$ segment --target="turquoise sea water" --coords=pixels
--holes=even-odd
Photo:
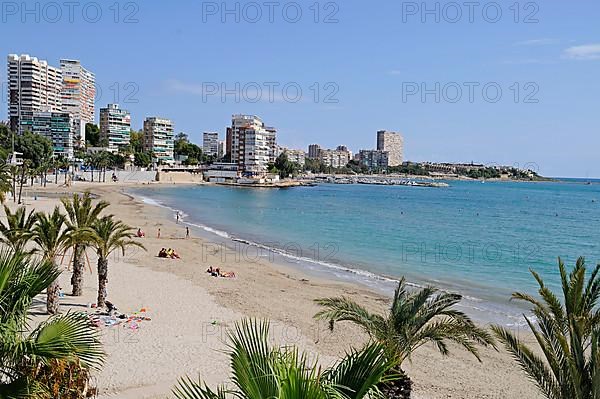
[[[335,278],[356,279],[389,292],[394,284],[383,277],[398,278],[403,276],[416,285],[433,284],[448,290],[462,292],[466,297],[465,305],[474,316],[487,321],[500,321],[508,325],[520,325],[519,316],[525,309],[508,300],[513,291],[534,292],[536,285],[528,270],[532,268],[539,272],[553,289],[558,287],[557,256],[571,266],[578,256],[585,256],[590,265],[600,262],[600,184],[589,185],[576,181],[557,183],[470,182],[452,181],[449,188],[424,188],[397,186],[339,185],[324,184],[319,186],[288,189],[243,189],[223,186],[165,187],[136,190],[132,193],[185,213],[185,222],[221,234],[214,239],[229,240],[236,238],[262,246],[244,250],[241,261],[264,257],[263,248],[276,248],[289,262],[302,269],[331,275]]]

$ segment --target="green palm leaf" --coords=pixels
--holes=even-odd
[[[79,359],[85,367],[99,369],[103,362],[104,357],[98,333],[90,324],[87,314],[83,313],[68,313],[50,319],[34,330],[30,337],[29,348],[29,355],[34,360],[44,362],[48,359],[52,359],[74,361]]]
[[[33,210],[28,213],[27,212],[25,207],[18,207],[14,213],[5,204],[4,209],[7,220],[6,224],[0,221],[0,241],[16,252],[23,252],[26,245],[32,236],[32,229],[36,221],[35,215]]]
[[[58,276],[60,271],[47,255],[41,261],[28,254],[14,253],[3,250],[0,254],[0,398],[49,398],[50,386],[34,377],[45,367],[49,368],[55,361],[62,361],[87,369],[100,367],[104,359],[98,336],[85,314],[71,313],[53,317],[42,323],[29,334],[25,334],[28,319],[27,311],[35,297],[43,292]],[[61,219],[57,213],[49,216],[40,216],[41,220]],[[47,230],[45,238],[56,236],[50,230],[56,230],[55,226]],[[57,248],[54,244],[48,246],[51,252]],[[48,240],[48,244],[56,241]],[[41,242],[46,239],[38,238]]]
[[[232,388],[219,387],[215,392],[200,380],[194,381],[187,377],[181,379],[173,391],[176,399],[224,399],[230,397],[245,399],[358,399],[379,397],[378,384],[395,378],[394,374],[390,373],[390,368],[394,366],[385,355],[382,347],[377,344],[372,344],[360,351],[352,351],[332,368],[322,371],[316,363],[309,362],[307,355],[292,347],[273,347],[268,344],[269,323],[265,321],[243,320],[235,325],[229,336],[228,352],[231,361],[232,375]]]
[[[534,355],[534,351],[517,339],[512,332],[498,326],[493,327],[494,332],[527,375],[536,385],[544,396],[549,399],[600,399],[600,379],[598,363],[600,359],[599,344],[600,334],[597,326],[600,321],[596,307],[600,289],[599,266],[594,269],[586,283],[586,266],[583,258],[578,259],[572,271],[568,273],[564,264],[559,257],[558,263],[562,289],[562,302],[545,284],[538,273],[531,271],[539,286],[539,299],[527,294],[519,293],[512,294],[514,299],[525,301],[533,305],[532,311],[537,320],[536,324],[525,318],[543,355],[543,359]]]

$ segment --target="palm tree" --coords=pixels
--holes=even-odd
[[[251,320],[243,320],[235,325],[234,330],[229,333],[229,355],[233,376],[232,381],[234,386],[231,390],[223,386],[214,391],[201,381],[193,381],[189,378],[183,378],[173,392],[177,399],[223,399],[228,398],[251,399],[278,398],[342,399],[381,398],[377,385],[383,381],[388,381],[396,377],[387,372],[395,365],[386,357],[381,345],[372,343],[360,351],[352,351],[333,366],[323,371],[315,364],[310,364],[306,354],[299,353],[298,349],[289,347],[277,348],[271,347],[268,342],[269,326],[268,322],[259,322]]]
[[[91,181],[94,182],[94,170],[98,165],[99,158],[98,153],[92,153],[87,155],[86,156],[86,165],[89,167],[91,175]],[[98,182],[100,179],[100,173],[99,171],[98,178]]]
[[[59,362],[80,367],[86,370],[97,368],[102,364],[104,357],[98,336],[84,314],[72,313],[53,317],[42,323],[27,335],[22,332],[27,330],[27,313],[34,298],[45,290],[61,273],[50,260],[34,260],[31,256],[21,253],[4,250],[0,252],[0,343],[0,398],[17,398],[50,397],[50,388],[55,389],[57,385],[63,385],[63,381],[53,381],[52,386],[44,382],[50,366]],[[57,375],[57,369],[52,374]]]
[[[596,266],[586,282],[586,268],[584,258],[579,258],[572,272],[568,274],[560,257],[558,262],[562,286],[562,301],[545,285],[543,279],[535,271],[531,271],[539,286],[538,293],[541,300],[525,293],[514,293],[512,298],[528,302],[533,305],[532,311],[538,323],[525,316],[526,321],[531,329],[544,357],[537,356],[533,350],[520,341],[511,331],[499,326],[494,326],[493,331],[544,396],[549,399],[600,399],[600,312],[596,307],[600,293],[600,265]]]
[[[127,247],[137,247],[145,249],[142,244],[133,240],[134,232],[132,228],[119,221],[115,220],[113,215],[109,215],[97,220],[93,225],[94,237],[92,245],[96,250],[98,257],[97,263],[98,273],[98,291],[97,306],[101,307],[105,306],[106,294],[106,287],[108,280],[108,257],[116,250],[120,249],[124,257]]]
[[[55,185],[58,185],[58,177],[60,169],[64,167],[66,161],[69,161],[62,155],[58,155],[52,159],[52,168],[54,169],[55,181]]]
[[[26,159],[21,165],[19,187],[18,200],[18,204],[21,204],[23,187],[26,182],[27,178],[26,175],[30,173],[30,167],[31,163],[30,161]]]
[[[60,168],[65,170],[64,180],[64,184],[67,185],[67,183],[69,172],[70,162],[68,158],[63,157],[59,165]]]
[[[336,321],[350,321],[358,325],[373,339],[383,345],[388,356],[395,361],[403,378],[394,385],[384,387],[390,397],[397,397],[410,398],[411,387],[412,383],[407,375],[401,369],[402,362],[410,357],[413,352],[425,344],[433,343],[443,356],[449,355],[448,342],[457,343],[481,361],[477,345],[494,346],[493,336],[485,330],[476,326],[468,316],[453,307],[463,298],[459,294],[440,292],[434,287],[427,287],[415,292],[409,293],[406,286],[406,281],[402,277],[395,292],[390,312],[385,315],[373,313],[350,299],[343,297],[316,299],[316,303],[325,308],[316,314],[315,318],[329,320],[332,331]]]
[[[74,194],[71,200],[64,198],[61,200],[68,216],[67,224],[70,231],[76,233],[71,236],[72,239],[71,246],[73,250],[73,274],[71,279],[72,289],[72,295],[81,297],[83,288],[84,258],[86,248],[91,241],[90,235],[83,234],[86,232],[91,232],[91,227],[98,220],[100,213],[110,204],[105,201],[99,201],[93,205],[91,194],[87,191],[82,197],[78,194]]]
[[[33,241],[37,244],[39,252],[41,252],[44,259],[56,265],[56,258],[59,253],[67,249],[69,240],[69,233],[66,228],[66,218],[60,211],[58,205],[50,215],[39,211],[36,215],[37,222],[33,229]],[[47,311],[51,314],[57,314],[59,307],[58,298],[59,288],[58,279],[56,279],[47,287]]]
[[[2,236],[0,242],[6,245],[16,252],[23,252],[25,247],[32,235],[32,230],[37,220],[33,210],[28,213],[27,212],[25,207],[18,207],[16,211],[12,213],[9,207],[5,205],[4,208],[7,221],[6,225],[0,220],[0,233]]]
[[[102,174],[102,181],[106,183],[106,170],[109,165],[110,167],[111,161],[111,153],[107,151],[102,151],[97,154],[97,159],[96,161],[99,168],[98,177],[98,181],[100,181],[100,174]]]
[[[4,203],[5,199],[6,192],[11,192],[13,189],[12,182],[12,178],[10,166],[3,160],[0,160],[0,203]]]

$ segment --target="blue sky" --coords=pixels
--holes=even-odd
[[[405,159],[419,161],[477,162],[535,167],[546,176],[600,177],[600,3],[593,0],[521,2],[472,2],[472,9],[460,2],[405,2],[397,1],[277,2],[223,2],[179,1],[171,3],[148,0],[137,2],[44,2],[3,2],[0,18],[0,54],[27,53],[57,65],[60,58],[76,58],[96,74],[100,93],[97,108],[115,100],[131,111],[134,127],[139,129],[145,116],[158,115],[174,119],[177,131],[184,131],[200,143],[202,131],[218,131],[223,135],[232,113],[254,113],[278,128],[280,145],[302,148],[313,142],[329,148],[344,144],[355,150],[375,147],[375,132],[380,129],[400,131],[405,135]],[[4,86],[0,119],[6,119],[6,96]],[[0,81],[6,82],[5,68],[0,68]],[[222,99],[222,87],[230,91]],[[224,6],[234,12],[223,14]]]

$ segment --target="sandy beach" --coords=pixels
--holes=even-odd
[[[224,352],[227,326],[244,317],[269,318],[272,323],[275,342],[297,344],[324,364],[329,364],[351,346],[359,347],[368,339],[359,329],[347,323],[339,324],[332,334],[325,323],[315,321],[312,316],[319,310],[312,300],[319,297],[346,295],[374,309],[386,309],[390,300],[361,286],[310,277],[284,264],[277,264],[266,258],[248,259],[198,236],[193,229],[189,239],[185,239],[185,225],[176,223],[174,216],[169,210],[144,203],[124,193],[127,185],[77,184],[69,189],[49,187],[36,198],[26,197],[27,207],[47,211],[59,203],[58,194],[69,191],[82,192],[88,189],[111,204],[107,211],[131,226],[145,231],[146,237],[140,240],[148,251],[133,250],[124,255],[114,253],[109,262],[108,298],[120,311],[130,314],[145,309],[144,315],[152,320],[139,323],[137,330],[121,326],[101,327],[102,337],[108,357],[104,369],[95,376],[101,398],[166,398],[180,376],[200,376],[211,385],[228,382],[230,365]],[[454,347],[450,357],[444,358],[432,347],[422,347],[404,367],[414,381],[414,397],[418,399],[465,398],[486,398],[505,399],[541,398],[535,388],[505,351],[482,350],[482,364],[463,350]],[[91,311],[88,306],[95,302],[97,283],[95,254],[88,249],[91,270],[86,267],[84,295],[80,297],[65,296],[61,301],[61,310]],[[204,272],[209,265],[236,272],[235,279],[215,278]],[[156,256],[162,247],[176,249],[181,256],[181,260],[161,259]],[[67,294],[70,289],[66,255],[61,284]],[[44,303],[41,297],[33,311],[35,321],[43,318]],[[160,227],[161,238],[156,237]]]

